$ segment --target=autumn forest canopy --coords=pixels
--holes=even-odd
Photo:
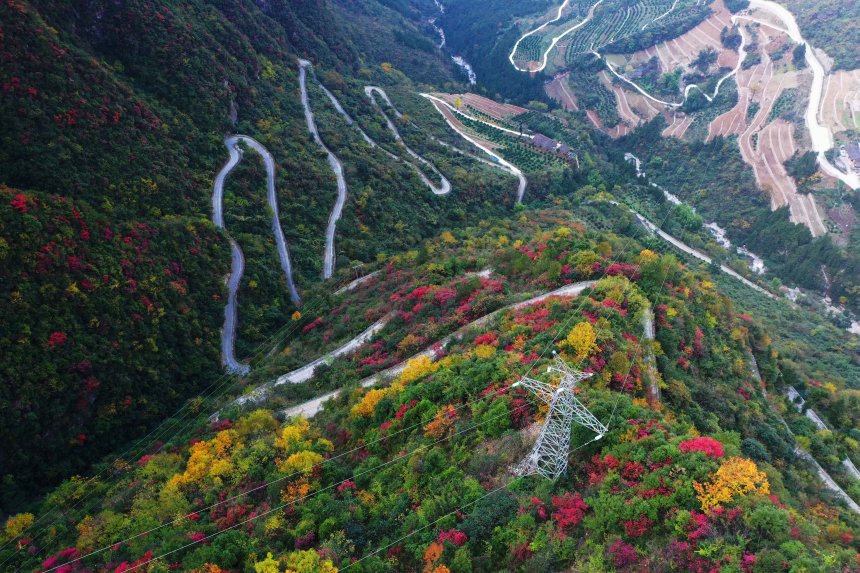
[[[570,36],[548,69],[525,74],[512,65],[516,39],[558,13],[552,33],[594,16],[582,29],[617,56],[686,34],[719,10],[744,11],[744,2],[691,3],[676,15],[660,0],[626,3],[619,13],[657,18],[653,26],[626,33],[630,24],[578,0],[559,13],[556,2],[393,0],[158,0],[106,1],[0,0],[0,495],[0,570],[48,573],[261,573],[362,572],[791,573],[860,572],[860,341],[847,330],[860,308],[860,257],[851,216],[842,231],[817,236],[770,203],[732,136],[707,138],[707,125],[691,121],[693,137],[667,137],[662,114],[620,135],[626,117],[608,67]],[[811,194],[821,191],[816,155],[796,153],[785,167]],[[801,27],[836,19],[832,2],[797,8]],[[685,102],[685,111],[713,118],[739,95],[730,89],[724,100]],[[856,67],[827,30],[812,35],[844,70]],[[683,78],[663,76],[642,68],[642,81],[667,93]],[[717,52],[702,52],[692,66],[705,76],[719,64]],[[564,468],[556,480],[531,470],[550,459]],[[521,52],[539,56],[549,43],[534,34]],[[583,374],[568,398],[560,399],[568,371]],[[789,119],[798,102],[784,96],[774,114]],[[747,253],[724,247],[712,226]],[[857,198],[840,191],[846,214]]]

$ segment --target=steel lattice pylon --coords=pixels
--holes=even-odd
[[[515,383],[513,387],[524,386],[533,392],[541,400],[549,405],[549,411],[539,435],[530,453],[514,469],[514,473],[521,476],[539,474],[549,479],[556,479],[562,475],[567,468],[572,424],[576,423],[588,428],[597,433],[595,440],[602,438],[608,429],[574,396],[574,389],[577,383],[592,376],[594,374],[580,372],[570,368],[560,357],[555,358],[556,365],[548,367],[547,372],[556,372],[561,374],[561,382],[556,386],[526,377]]]

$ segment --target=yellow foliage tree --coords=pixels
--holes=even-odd
[[[194,569],[188,571],[188,573],[224,573],[222,569],[218,565],[210,563],[204,563],[201,567]]]
[[[432,362],[430,358],[424,354],[408,361],[399,379],[402,384],[406,384],[417,380],[430,373],[434,372],[439,368],[439,364]]]
[[[475,347],[474,351],[474,355],[478,358],[484,360],[492,358],[496,355],[496,348],[490,345],[486,345],[482,344]]]
[[[184,473],[175,475],[167,485],[175,486],[199,484],[209,477],[216,486],[223,486],[223,479],[233,473],[234,465],[231,459],[232,451],[243,446],[238,434],[235,430],[230,429],[219,432],[212,440],[199,442],[191,446],[191,451]]]
[[[375,388],[368,391],[364,396],[361,401],[353,406],[351,410],[351,416],[368,417],[373,415],[376,407],[379,402],[387,393],[385,389],[375,389]]]
[[[643,249],[639,254],[639,259],[640,263],[650,263],[655,261],[658,259],[658,255],[654,252],[648,249]]]
[[[254,568],[257,573],[280,573],[279,564],[278,560],[275,560],[271,552],[268,552],[265,559],[254,564]]]
[[[317,552],[313,550],[306,550],[304,551],[296,551],[288,554],[284,559],[286,567],[283,573],[338,573],[338,569],[333,564],[330,560],[323,560]]]
[[[692,483],[704,511],[732,500],[733,498],[750,494],[769,495],[769,484],[766,474],[758,469],[757,465],[752,460],[736,457],[731,457],[724,462],[717,471],[711,483],[701,484],[697,482]]]
[[[276,464],[281,472],[290,474],[299,472],[307,475],[311,473],[316,465],[317,465],[325,458],[317,453],[309,450],[305,450],[291,455],[285,460],[276,459]]]
[[[14,539],[18,537],[34,523],[34,515],[31,513],[21,513],[14,516],[10,516],[5,523],[4,534],[5,538],[4,541]]]
[[[291,316],[291,320],[295,322],[296,321],[300,320],[302,318],[302,314],[300,311],[296,310]]]
[[[300,449],[304,449],[310,446],[310,441],[304,438],[309,428],[309,424],[307,420],[302,417],[298,417],[288,425],[286,425],[282,428],[281,433],[275,440],[275,447],[286,453],[294,452]]]
[[[566,339],[567,345],[574,351],[576,360],[581,360],[586,357],[597,348],[596,342],[597,338],[596,334],[590,322],[584,321],[579,323],[571,330]]]

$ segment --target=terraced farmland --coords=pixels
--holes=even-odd
[[[539,171],[554,167],[564,168],[565,164],[552,154],[541,152],[517,136],[510,135],[482,122],[471,120],[463,116],[459,116],[460,123],[483,140],[490,141],[498,146],[495,151],[524,171],[529,172]]]
[[[624,0],[607,0],[597,7],[591,20],[558,43],[558,55],[563,54],[563,63],[570,63],[583,54],[598,50],[627,38],[645,34],[650,35],[658,34],[681,20],[689,17],[691,9],[699,8],[704,19],[709,12],[702,2],[695,0],[644,0],[631,4]]]

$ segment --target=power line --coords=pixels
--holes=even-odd
[[[559,337],[557,333],[544,349],[541,354],[535,362],[535,363],[541,359],[546,351],[546,349],[553,345]],[[231,500],[240,497],[257,490],[262,488],[264,486],[260,486],[260,487],[252,489],[232,497]],[[334,458],[329,458],[329,460],[325,460],[316,465],[321,465],[332,459],[336,459],[354,451],[359,448],[354,448],[352,451],[340,454]],[[613,417],[621,396],[619,395],[615,402],[615,406],[613,408],[613,412],[610,418],[610,426]],[[152,531],[165,527],[172,524],[180,520],[176,520],[173,522],[169,522],[156,527]],[[287,477],[280,478],[265,485],[267,486],[272,484],[294,476],[285,476]],[[564,325],[568,324],[574,317],[574,313],[570,313],[570,315],[567,319],[563,324]],[[82,559],[96,553],[103,551],[105,548],[101,549],[81,557],[78,559]],[[661,223],[661,225],[666,221],[671,213],[672,209],[669,209],[666,214],[666,215]],[[480,400],[475,400],[456,408],[457,410]],[[216,504],[205,509],[211,509],[211,508],[222,504],[230,500],[225,500]],[[133,539],[144,535],[149,532],[145,532],[131,537],[128,539]],[[604,272],[600,278],[605,278],[607,274],[607,270],[610,265],[607,265]],[[501,388],[495,393],[499,393],[508,389],[506,388]],[[623,394],[623,392],[626,387],[626,383],[625,383],[620,394]],[[529,368],[529,373],[534,369],[534,365]],[[579,307],[581,309],[585,301],[583,300]],[[666,276],[661,284],[661,291],[665,280]],[[628,374],[625,379],[629,377],[629,369]],[[619,259],[616,255],[615,259]],[[270,339],[275,337],[273,335]],[[407,431],[404,429],[400,431]],[[632,369],[632,363],[630,368]],[[480,398],[484,399],[485,397]],[[668,268],[667,273],[668,275]],[[414,427],[409,429],[415,428]]]
[[[109,477],[117,475],[121,469],[116,467],[118,462],[124,461],[125,456],[134,450],[137,450],[131,457],[138,457],[150,447],[159,441],[165,440],[169,441],[186,430],[204,415],[198,415],[191,419],[179,429],[175,429],[188,415],[188,408],[194,399],[188,399],[174,414],[163,421],[154,429],[120,454],[107,467],[78,486],[76,491],[81,491],[91,483],[105,477],[111,467],[115,468]],[[232,373],[222,373],[218,378],[199,394],[195,397],[207,400],[217,395],[236,379]],[[42,536],[62,518],[92,498],[94,491],[80,497],[72,506],[57,511],[62,512],[49,523],[42,526],[32,535],[33,542]],[[290,336],[298,327],[298,323],[287,323],[267,339],[257,345],[252,355],[252,360],[261,355],[264,349],[277,339]],[[21,535],[6,542],[0,549],[4,549],[16,540],[23,538],[24,534],[53,513],[49,512],[44,514]],[[323,306],[322,298],[318,298],[310,308],[311,312],[316,312]],[[187,412],[177,419],[177,415],[183,411]],[[0,565],[4,564],[11,558],[11,554]],[[173,425],[169,430],[166,425]]]

